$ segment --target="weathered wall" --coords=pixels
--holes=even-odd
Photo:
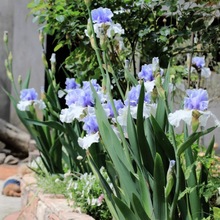
[[[0,109],[0,117],[7,121],[9,121],[13,124],[17,126],[22,127],[22,126],[15,113],[14,109],[9,100],[6,94],[2,91],[1,87],[2,87],[13,94],[13,90],[10,89],[10,83],[6,76],[4,62],[6,58],[6,53],[4,49],[3,39],[3,35],[4,31],[8,31],[9,41],[9,48],[13,55],[13,71],[16,82],[19,75],[21,75],[24,80],[29,70],[31,71],[31,76],[30,87],[36,88],[37,92],[40,93],[40,89],[44,84],[44,72],[43,65],[41,59],[41,47],[38,38],[38,26],[32,22],[32,16],[28,16],[29,10],[26,5],[31,1],[25,0],[21,0],[17,1],[13,0],[1,0],[0,13],[0,37],[1,41],[0,46]]]
[[[12,44],[13,26],[13,11],[14,7],[13,2],[12,0],[1,0],[0,13],[0,118],[2,118],[8,121],[9,121],[10,113],[9,109],[10,107],[10,103],[8,98],[6,94],[3,92],[2,87],[8,91],[10,91],[10,83],[6,76],[5,71],[4,61],[6,58],[6,54],[3,42],[3,35],[5,30],[6,30],[10,33],[9,36],[10,45],[9,48],[12,48]]]
[[[38,25],[32,22],[32,15],[28,16],[29,10],[26,5],[31,1],[25,0],[20,0],[18,1],[14,1],[14,8],[13,31],[13,70],[16,80],[20,74],[24,80],[29,70],[31,71],[31,76],[30,87],[34,87],[37,91],[40,96],[40,91],[42,86],[44,86],[44,71],[42,62],[41,57],[41,53],[42,49],[39,41],[38,34]],[[11,107],[10,121],[15,125],[21,125],[19,120],[18,120],[14,110],[12,106]]]

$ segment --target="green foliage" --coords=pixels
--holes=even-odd
[[[84,212],[92,216],[96,219],[108,220],[112,219],[112,217],[105,201],[104,195],[100,186],[98,179],[91,173],[86,173],[79,175],[76,180],[73,179],[69,181],[68,188],[68,197],[73,199],[75,203],[74,202],[74,207],[81,207],[82,212]],[[109,179],[104,170],[102,167],[100,171],[108,183],[111,184]]]
[[[64,195],[68,202],[70,206],[74,208],[74,210],[79,210],[83,213],[85,213],[91,216],[95,219],[106,220],[111,220],[112,218],[108,208],[98,180],[92,173],[86,173],[82,174],[76,173],[69,173],[68,171],[63,175],[53,174],[53,175],[44,172],[43,175],[36,175],[37,180],[37,184],[41,190],[45,193],[55,194],[55,195],[59,194]],[[110,180],[109,180],[105,170],[101,167],[100,171],[109,184],[111,184]]]
[[[68,168],[72,171],[82,172],[91,171],[85,159],[87,154],[79,146],[77,139],[82,133],[81,127],[77,121],[74,122],[70,125],[61,123],[59,117],[59,113],[61,110],[60,100],[57,95],[58,91],[60,88],[54,77],[55,72],[53,72],[53,64],[50,69],[46,63],[45,67],[46,75],[49,85],[47,91],[42,91],[41,95],[46,107],[40,112],[35,108],[34,104],[31,105],[29,111],[20,111],[17,106],[20,99],[19,95],[20,91],[29,87],[30,75],[30,71],[27,75],[26,79],[17,86],[12,70],[12,60],[10,59],[9,52],[7,61],[5,62],[11,65],[6,65],[7,72],[10,72],[10,78],[16,96],[12,96],[8,91],[5,91],[8,95],[14,107],[19,118],[31,136],[36,142],[36,146],[40,153],[40,155],[47,172],[51,174],[60,173],[64,173],[64,165],[68,164]],[[82,161],[77,159],[78,156],[83,157]],[[98,148],[93,151],[98,153]]]
[[[138,130],[140,123],[145,123],[140,113],[137,119],[139,122],[137,127],[130,121],[132,120],[128,115],[128,127],[131,131],[128,130],[128,137],[125,143],[119,141],[117,136],[115,136],[99,102],[97,98],[97,112],[100,131],[104,146],[112,162],[107,169],[115,171],[109,173],[110,180],[117,176],[119,183],[114,190],[120,194],[114,197],[114,192],[107,194],[109,200],[113,202],[113,206],[117,215],[116,219],[126,219],[135,217],[137,219],[179,219],[183,218],[202,219],[206,214],[207,200],[203,201],[205,196],[202,192],[204,181],[200,176],[207,175],[205,170],[201,169],[196,172],[195,165],[197,149],[193,150],[192,146],[198,140],[201,135],[211,132],[213,128],[207,130],[203,132],[194,133],[185,140],[180,141],[179,147],[172,144],[166,136],[166,132],[162,130],[153,117],[148,121],[149,125],[139,129],[144,129],[146,133],[141,136]],[[169,160],[176,160],[176,167],[173,174],[174,184],[169,195],[165,199],[165,189],[168,182],[165,175],[169,170]],[[90,162],[93,167],[93,171],[100,176],[100,174],[93,162],[91,155]],[[151,162],[144,163],[144,157],[149,157],[155,152]],[[106,182],[101,182],[107,193],[110,189],[106,184]],[[141,151],[141,143],[144,143],[145,150]],[[211,157],[207,155],[206,161]],[[183,207],[186,212],[182,213]],[[139,101],[139,108],[141,105],[141,101]],[[187,173],[185,169],[191,171]],[[150,139],[148,137],[155,137]],[[185,181],[181,180],[183,177]],[[137,132],[138,136],[135,135]]]
[[[125,30],[124,39],[126,51],[123,54],[116,51],[109,50],[109,56],[112,60],[113,67],[117,70],[118,78],[121,78],[118,69],[123,66],[125,58],[129,59],[133,67],[133,72],[136,73],[135,68],[138,64],[135,57],[140,55],[142,63],[149,63],[153,57],[161,57],[161,67],[166,67],[170,59],[177,55],[184,56],[188,53],[202,53],[212,57],[209,65],[214,68],[218,68],[219,45],[220,41],[219,37],[220,30],[218,21],[214,14],[217,8],[199,1],[196,7],[189,1],[185,1],[181,4],[177,1],[163,1],[159,0],[153,1],[124,1],[100,0],[98,1],[92,1],[91,9],[103,6],[109,8],[113,11],[118,11],[114,16],[115,23],[119,22]],[[69,54],[66,54],[65,68],[73,75],[81,80],[90,78],[95,72],[95,77],[100,77],[100,72],[98,72],[98,65],[94,58],[91,47],[89,43],[89,39],[85,36],[84,31],[87,25],[87,15],[85,3],[81,0],[71,1],[62,0],[50,1],[34,0],[28,4],[28,8],[32,10],[30,12],[34,17],[34,22],[38,22],[43,33],[54,36],[56,40],[54,52],[65,46],[69,49]],[[120,79],[122,85],[124,79]],[[195,40],[192,41],[193,36]]]

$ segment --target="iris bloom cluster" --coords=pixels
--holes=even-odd
[[[59,93],[61,98],[61,94],[65,94],[65,97],[67,108],[61,110],[60,117],[60,121],[64,123],[71,123],[75,120],[83,123],[83,129],[86,133],[84,138],[79,137],[78,140],[79,145],[84,149],[86,149],[92,145],[90,144],[99,142],[99,130],[94,107],[94,102],[93,93],[91,88],[91,84],[97,93],[104,110],[109,120],[112,124],[112,127],[117,121],[121,126],[126,134],[127,127],[127,118],[128,108],[130,107],[131,114],[133,118],[137,118],[137,108],[141,87],[142,86],[138,84],[137,86],[132,87],[130,91],[128,92],[126,100],[123,101],[119,99],[118,100],[114,99],[113,101],[116,112],[113,111],[113,107],[106,94],[103,93],[102,88],[97,82],[96,80],[86,81],[83,82],[82,85],[77,84],[74,78],[66,78],[66,86],[65,90]],[[156,104],[150,104],[151,98],[149,92],[145,92],[144,105],[144,117],[146,118],[155,113],[156,108]]]
[[[124,34],[124,30],[119,23],[117,23],[115,24],[112,20],[113,14],[111,10],[107,8],[100,7],[91,11],[92,18],[94,30],[96,34],[96,35],[99,39],[102,35],[107,35],[108,38],[111,38],[116,35],[120,35]],[[90,36],[89,30],[87,28],[86,33],[88,37],[88,35]]]
[[[43,100],[38,100],[38,95],[35,89],[33,88],[27,88],[29,89],[25,89],[21,90],[20,95],[20,100],[17,105],[17,108],[21,111],[29,111],[31,106],[37,107],[39,109],[44,109],[46,106]]]
[[[212,118],[214,122],[214,125],[219,127],[220,126],[220,122],[219,121],[214,114],[207,110],[209,101],[208,100],[208,94],[206,90],[202,89],[193,89],[191,90],[187,90],[186,93],[187,96],[184,99],[184,109],[182,110],[178,110],[173,113],[168,114],[168,119],[171,125],[177,127],[179,126],[181,121],[185,121],[184,122],[189,125],[192,125],[192,121],[195,113],[197,114],[197,119],[199,120],[199,124],[202,126],[206,126],[208,118]]]

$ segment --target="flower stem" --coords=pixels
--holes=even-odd
[[[188,75],[188,88],[190,88],[191,77],[191,73],[192,61],[193,51],[192,51],[189,56],[189,60]],[[194,43],[194,33],[192,33],[191,36],[191,46],[193,49]]]
[[[176,208],[179,194],[180,186],[180,175],[181,169],[180,162],[180,158],[177,154],[177,149],[175,136],[173,126],[169,125],[169,132],[171,135],[172,141],[172,145],[173,143],[175,153],[176,169],[176,180],[175,191],[173,201],[171,206],[169,215],[169,219],[173,219],[173,217],[175,213]],[[167,99],[165,99],[165,108],[168,115],[170,112],[167,101]]]
[[[91,11],[88,5],[86,5],[89,16],[89,19],[91,23],[91,27],[92,33],[94,40],[94,48],[98,62],[99,66],[103,79],[104,87],[106,84],[106,77],[104,69],[102,65],[102,62],[98,47],[96,36],[93,25],[92,14],[91,16]]]

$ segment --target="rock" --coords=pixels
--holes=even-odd
[[[4,148],[4,150],[3,148],[1,152],[7,154],[5,155],[9,155],[11,152],[11,150],[9,149]]]
[[[4,153],[0,153],[0,164],[3,164],[5,160],[6,156],[6,154]]]
[[[5,144],[4,143],[0,141],[0,151],[1,151],[5,148]]]
[[[9,155],[5,158],[4,162],[5,164],[14,165],[19,163],[19,159],[11,155]]]

